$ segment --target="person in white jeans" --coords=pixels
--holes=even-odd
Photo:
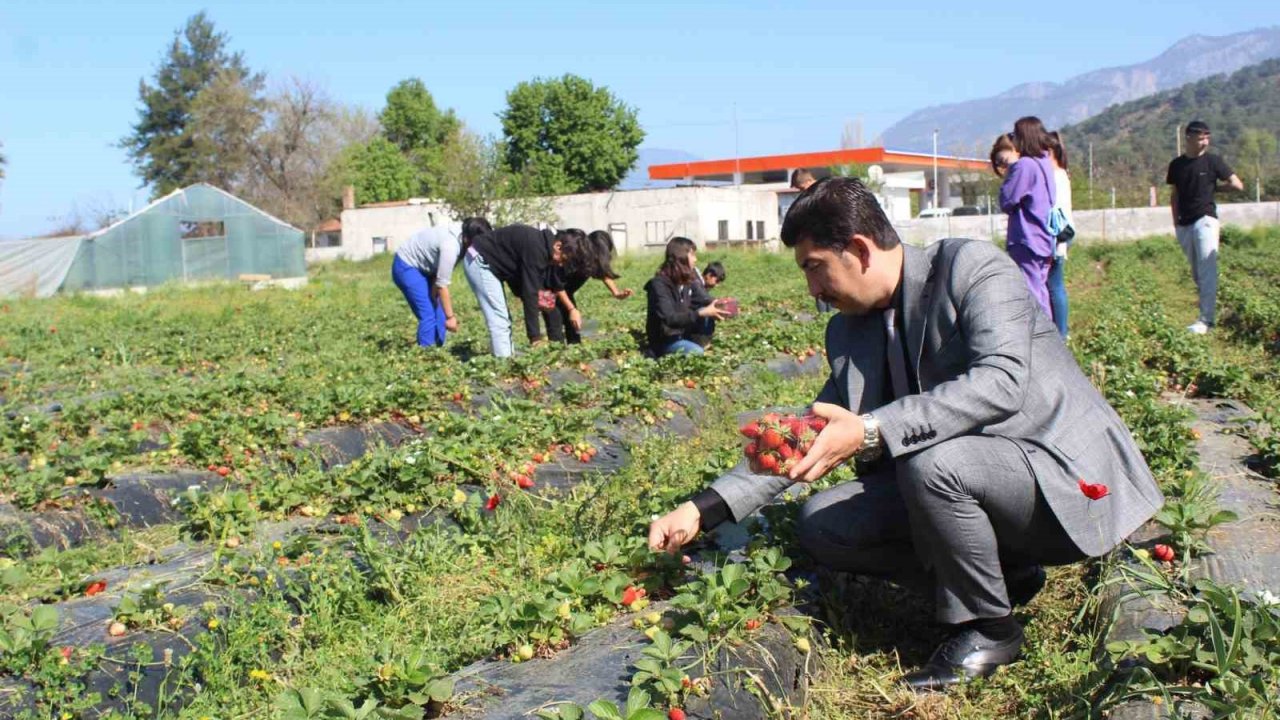
[[[1190,265],[1191,273],[1197,288],[1199,301],[1199,317],[1187,328],[1191,333],[1204,334],[1216,323],[1217,272],[1220,226],[1213,197],[1220,181],[1226,181],[1231,188],[1243,191],[1243,184],[1219,156],[1208,153],[1211,136],[1209,126],[1202,121],[1192,121],[1185,130],[1185,152],[1169,163],[1166,182],[1171,185],[1171,206],[1177,238]]]

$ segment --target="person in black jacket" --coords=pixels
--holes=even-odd
[[[555,306],[556,278],[550,271],[553,267],[577,262],[584,249],[579,237],[581,232],[541,230],[527,225],[511,225],[493,230],[486,220],[474,217],[463,220],[464,272],[478,301],[489,332],[493,354],[498,357],[511,357],[514,349],[511,333],[511,321],[502,284],[506,283],[521,300],[527,336],[532,344],[543,340],[539,319],[541,312],[540,301],[549,308]],[[571,314],[579,326],[581,320],[575,307]]]
[[[543,309],[543,316],[547,326],[547,335],[550,340],[570,344],[581,344],[581,316],[577,314],[577,325],[574,321],[577,304],[575,293],[591,278],[600,279],[615,299],[622,300],[633,296],[634,290],[619,288],[615,281],[621,276],[613,271],[611,264],[615,249],[612,237],[607,231],[597,230],[582,238],[584,250],[572,265],[552,266],[547,288],[556,288],[557,306],[552,310]],[[572,229],[564,232],[581,234],[580,230]]]
[[[699,282],[696,267],[696,246],[692,240],[682,237],[674,237],[666,245],[665,259],[655,275],[644,287],[648,300],[646,334],[650,351],[657,357],[677,352],[701,355],[704,351],[702,346],[686,337],[697,325],[700,318],[723,319],[726,315],[715,300],[697,310],[692,303],[693,286]]]

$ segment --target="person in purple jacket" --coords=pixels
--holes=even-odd
[[[1007,252],[1023,273],[1031,293],[1048,317],[1052,317],[1048,288],[1048,280],[1056,239],[1048,228],[1049,216],[1055,201],[1054,169],[1048,156],[1052,142],[1041,121],[1032,115],[1017,119],[1013,134],[1013,143],[1020,157],[1008,169],[999,194],[1000,206],[1009,215],[1006,245]]]

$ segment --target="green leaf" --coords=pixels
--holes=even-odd
[[[642,708],[627,716],[626,720],[666,720],[667,716],[662,711],[651,708]]]
[[[624,720],[616,704],[602,699],[598,699],[589,704],[587,709],[594,715],[597,720]]]
[[[58,615],[57,611],[53,606],[45,605],[40,605],[35,608],[32,613],[32,624],[35,631],[40,632],[51,631],[57,629],[58,619]]]
[[[449,678],[441,678],[430,683],[427,688],[427,693],[433,701],[444,703],[453,696],[455,685],[453,680]]]
[[[638,710],[649,706],[651,701],[650,693],[639,687],[632,687],[628,695],[626,706],[625,715],[629,718],[633,717],[634,713]]]

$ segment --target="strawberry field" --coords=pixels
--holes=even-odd
[[[824,574],[790,544],[793,501],[780,502],[739,538],[698,545],[684,559],[652,555],[643,543],[648,522],[736,463],[744,450],[738,426],[767,408],[799,413],[824,382],[823,331],[788,253],[720,252],[743,313],[721,324],[706,356],[642,358],[643,300],[615,301],[597,284],[579,293],[589,332],[582,346],[533,346],[506,363],[488,357],[484,326],[470,292],[457,292],[461,329],[441,351],[413,347],[413,318],[390,280],[390,259],[317,267],[304,290],[251,292],[238,287],[163,288],[141,296],[6,302],[0,312],[0,715],[20,717],[358,718],[477,717],[621,718],[704,717],[1087,717],[1133,696],[1161,697],[1198,681],[1198,702],[1224,702],[1245,714],[1268,712],[1276,671],[1232,665],[1241,685],[1213,682],[1169,652],[1142,683],[1113,683],[1124,649],[1105,647],[1104,563],[1055,569],[1045,592],[1020,614],[1030,637],[1026,658],[994,677],[946,695],[918,698],[894,687],[899,674],[926,659],[939,630],[920,623],[924,602],[888,584]],[[1262,421],[1244,425],[1260,471],[1274,474],[1280,462],[1280,312],[1280,231],[1225,234],[1221,327],[1207,339],[1185,334],[1195,300],[1181,255],[1170,238],[1074,251],[1067,270],[1074,310],[1072,345],[1082,365],[1129,423],[1176,509],[1163,519],[1176,561],[1150,565],[1174,590],[1215,524],[1209,494],[1200,490],[1188,414],[1170,401],[1177,396],[1231,397],[1256,408]],[[640,287],[654,263],[644,258],[622,263],[623,286]],[[1262,634],[1256,652],[1280,654],[1280,640]]]

